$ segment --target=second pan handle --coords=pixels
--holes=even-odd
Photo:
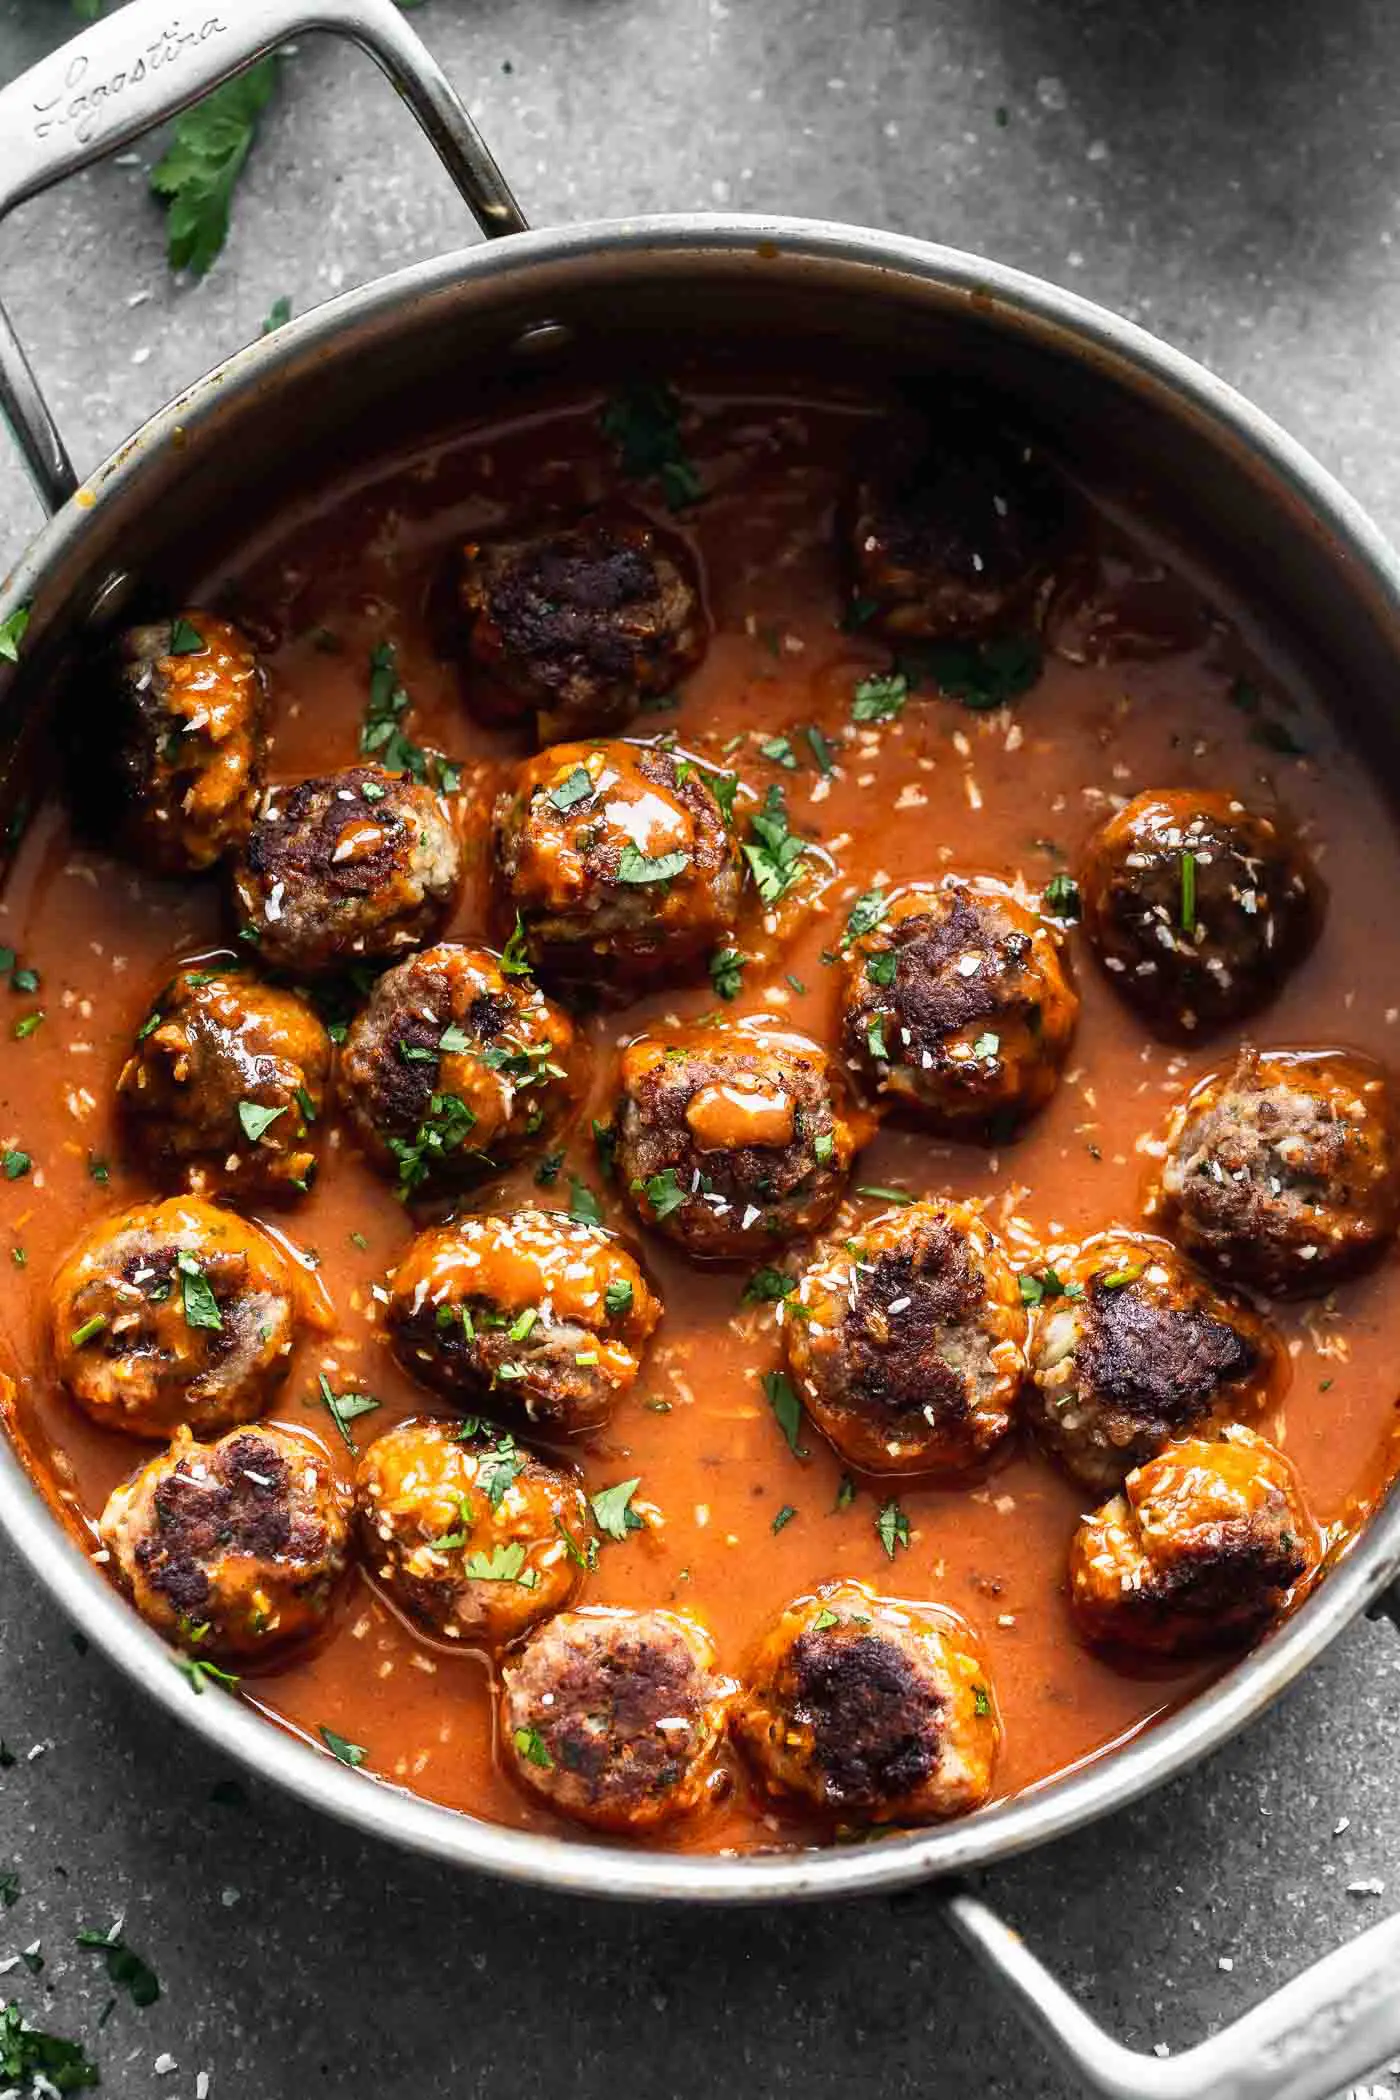
[[[509,187],[452,85],[392,0],[210,0],[186,13],[171,11],[163,0],[129,0],[0,90],[0,219],[22,202],[142,136],[296,35],[321,30],[345,36],[369,52],[411,108],[487,237],[525,230],[526,222]],[[19,341],[0,309],[0,402],[46,509],[58,510],[78,485],[69,457]]]

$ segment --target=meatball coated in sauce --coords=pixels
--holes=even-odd
[[[229,1211],[192,1197],[135,1206],[90,1228],[59,1268],[51,1288],[50,1324],[57,1375],[80,1406],[99,1424],[140,1436],[166,1438],[185,1425],[203,1438],[259,1415],[286,1376],[294,1338],[297,1304],[291,1267],[270,1238]]]
[[[305,1000],[233,967],[183,969],[172,981],[145,1020],[117,1084],[138,1143],[161,1175],[192,1190],[304,1191],[313,1178],[332,1047],[326,1029]]]
[[[876,623],[892,638],[937,641],[977,639],[998,628],[1031,620],[1063,530],[1065,505],[1060,485],[1023,442],[989,425],[982,406],[960,400],[924,429],[896,428],[856,491],[851,533],[855,595],[874,604]]]
[[[558,744],[527,762],[495,813],[497,862],[506,903],[518,916],[531,959],[546,977],[630,990],[699,963],[729,934],[738,908],[741,882],[739,855],[702,769],[660,748],[618,742]]]
[[[921,1202],[883,1215],[820,1252],[782,1308],[784,1345],[790,1374],[810,1416],[847,1461],[875,1472],[958,1470],[983,1461],[1007,1433],[1025,1370],[1026,1319],[1019,1283],[992,1231],[972,1208],[952,1202]]]
[[[462,849],[444,799],[429,788],[370,764],[267,790],[235,875],[236,904],[263,961],[278,969],[319,973],[363,962],[396,958],[436,937],[451,912],[462,879]]]
[[[1170,1445],[1156,1458],[1127,1476],[1122,1492],[1078,1526],[1070,1552],[1070,1597],[1077,1621],[1088,1640],[1152,1653],[1191,1654],[1252,1637],[1282,1612],[1320,1563],[1321,1541],[1288,1458],[1244,1427],[1229,1426],[1218,1440],[1191,1439]]]
[[[604,734],[624,727],[645,701],[667,695],[701,657],[705,635],[696,591],[683,567],[681,550],[665,550],[649,526],[594,517],[576,526],[530,538],[466,546],[461,598],[470,621],[469,654],[516,703],[511,712],[538,713],[541,739]]]
[[[116,716],[101,725],[104,734],[115,736],[113,759],[120,806],[119,831],[124,848],[155,873],[168,876],[202,872],[242,845],[248,836],[261,783],[265,744],[265,679],[250,642],[232,624],[194,609],[169,620],[127,629],[118,639],[111,657]],[[92,753],[78,753],[79,763],[88,763]]]
[[[211,1445],[200,1443],[183,1427],[169,1447],[111,1495],[101,1518],[101,1539],[137,1609],[152,1626],[203,1656],[248,1657],[308,1637],[326,1621],[349,1557],[348,1497],[323,1453],[310,1441],[280,1428],[237,1429]]]
[[[475,1173],[507,1165],[533,1143],[546,1144],[575,1106],[585,1051],[569,1018],[527,978],[505,976],[499,956],[483,948],[443,943],[405,961],[381,976],[366,1007],[351,1027],[339,1065],[339,1096],[359,1139],[374,1163],[395,1176],[405,1196],[462,1183]]]
[[[713,1644],[706,1630],[687,1616],[663,1610],[587,1609],[560,1615],[544,1626],[505,1667],[500,1709],[500,1744],[514,1774],[558,1812],[603,1831],[636,1834],[691,1813],[702,1803],[711,1782],[734,1688],[716,1669]]]
[[[513,1640],[572,1601],[594,1533],[588,1501],[575,1477],[518,1446],[508,1432],[483,1427],[468,1435],[460,1423],[425,1420],[401,1424],[375,1440],[358,1462],[355,1480],[356,1507],[365,1563],[409,1617],[442,1640],[493,1649]]]
[[[761,1019],[732,1026],[699,1027],[664,1037],[639,1037],[622,1053],[621,1096],[615,1117],[617,1178],[641,1220],[698,1257],[745,1257],[819,1227],[840,1202],[860,1137],[849,1116],[843,1087],[823,1047],[803,1036]]]
[[[1054,1091],[1074,1033],[1079,1008],[1055,932],[992,878],[950,876],[940,883],[913,885],[890,896],[878,923],[851,942],[846,963],[842,1027],[844,1054],[881,1100],[964,1137],[980,1129],[998,1136],[1043,1105]]]
[[[1274,996],[1288,973],[1312,945],[1321,921],[1324,893],[1305,851],[1280,818],[1249,809],[1230,794],[1183,790],[1139,795],[1105,824],[1089,842],[1080,874],[1086,930],[1112,985],[1157,1028],[1172,1035],[1227,1026],[1258,1010]]]
[[[522,1412],[530,1421],[567,1436],[597,1429],[637,1378],[646,1347],[662,1309],[630,1253],[605,1229],[573,1222],[563,1214],[524,1210],[503,1216],[466,1216],[415,1239],[395,1271],[387,1319],[397,1358],[411,1375],[470,1404]]]
[[[1221,1290],[1165,1241],[1143,1234],[1116,1231],[1092,1238],[1074,1258],[1046,1271],[1035,1285],[1043,1293],[1034,1320],[1025,1408],[1042,1442],[1075,1479],[1092,1490],[1109,1490],[1169,1441],[1261,1407],[1286,1382],[1287,1358],[1271,1328],[1246,1303]]]
[[[929,1822],[966,1814],[981,1805],[989,1794],[1001,1736],[989,1682],[967,1626],[941,1607],[883,1598],[855,1581],[839,1581],[791,1603],[761,1636],[751,1659],[735,1721],[741,1745],[772,1792],[792,1796],[846,1823]]]
[[[1202,1078],[1168,1120],[1161,1170],[1147,1203],[1147,1216],[1221,1274],[1275,1295],[1315,1295],[1375,1259],[1394,1232],[1400,1213],[1400,1143],[1393,1086],[1383,1068],[1367,1059],[1333,1050],[1266,1052],[1245,1048],[1232,1069]]]

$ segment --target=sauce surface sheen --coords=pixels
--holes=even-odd
[[[1251,1032],[1265,1044],[1338,1043],[1387,1059],[1400,1041],[1400,838],[1374,777],[1310,699],[1253,656],[1222,614],[1183,620],[1183,646],[1155,659],[1076,663],[1048,650],[1040,682],[1009,706],[984,713],[920,692],[891,723],[852,724],[853,687],[891,661],[880,641],[846,628],[834,520],[855,449],[881,405],[812,386],[750,398],[697,381],[684,390],[702,416],[691,450],[709,494],[677,519],[619,480],[598,427],[599,397],[562,396],[510,425],[468,431],[285,511],[186,593],[272,634],[270,779],[289,780],[357,760],[371,649],[392,640],[419,742],[437,744],[464,767],[456,810],[468,850],[468,886],[446,938],[503,938],[489,892],[489,810],[527,746],[474,723],[461,706],[461,671],[434,653],[430,610],[444,564],[464,538],[616,498],[686,537],[698,560],[713,634],[676,706],[640,717],[632,735],[675,733],[680,748],[734,767],[758,794],[780,781],[794,828],[819,839],[836,865],[823,905],[783,947],[746,924],[737,945],[765,951],[725,1014],[771,1013],[836,1043],[839,971],[826,963],[858,893],[955,869],[1022,879],[1034,898],[1115,804],[1151,787],[1225,787],[1292,812],[1331,892],[1324,936]],[[849,1506],[837,1507],[843,1467],[810,1423],[792,1454],[759,1384],[780,1359],[773,1307],[741,1303],[743,1269],[691,1265],[635,1225],[601,1177],[589,1126],[613,1101],[617,1046],[655,1019],[690,1020],[720,1006],[705,978],[589,1020],[595,1076],[552,1186],[523,1170],[472,1195],[470,1207],[567,1206],[576,1175],[644,1258],[666,1310],[638,1387],[577,1455],[590,1492],[634,1476],[664,1521],[604,1547],[582,1602],[679,1606],[711,1627],[723,1667],[736,1674],[759,1627],[785,1602],[837,1575],[956,1608],[979,1635],[1006,1733],[995,1793],[1016,1794],[1130,1736],[1219,1671],[1219,1663],[1130,1670],[1091,1654],[1073,1632],[1065,1592],[1067,1545],[1088,1498],[1024,1441],[970,1486],[862,1478]],[[90,1425],[55,1384],[45,1341],[45,1292],[58,1260],[87,1222],[154,1191],[115,1119],[115,1081],[136,1029],[178,960],[227,948],[233,930],[219,881],[161,884],[76,841],[59,804],[35,816],[0,908],[0,939],[43,978],[38,995],[7,992],[11,1024],[41,1006],[45,1022],[20,1041],[5,1027],[0,1137],[34,1157],[29,1177],[0,1182],[3,1362],[19,1383],[14,1428],[38,1481],[90,1540],[106,1494],[152,1449]],[[1013,1145],[954,1144],[889,1123],[859,1157],[855,1185],[981,1200],[1019,1263],[1106,1226],[1138,1224],[1147,1137],[1192,1078],[1233,1053],[1238,1033],[1177,1051],[1150,1037],[1069,933],[1083,1011],[1066,1075],[1048,1107]],[[322,1725],[367,1748],[367,1770],[457,1808],[526,1828],[560,1828],[497,1768],[488,1664],[412,1634],[360,1568],[328,1640],[243,1682],[247,1697],[314,1741]],[[352,1427],[360,1446],[398,1419],[445,1411],[393,1364],[375,1291],[408,1242],[410,1219],[337,1122],[313,1193],[293,1208],[249,1211],[303,1250],[335,1310],[327,1333],[305,1329],[273,1419],[315,1435],[345,1478],[354,1464],[317,1396],[317,1374],[382,1402]],[[1294,1364],[1286,1400],[1256,1425],[1293,1458],[1318,1519],[1340,1541],[1364,1519],[1391,1472],[1400,1304],[1394,1256],[1326,1301],[1276,1309]],[[726,1799],[657,1842],[710,1849],[799,1841],[812,1833],[761,1798],[737,1764]],[[1161,568],[1145,537],[1111,528],[1097,583],[1153,592]],[[910,1520],[910,1546],[887,1556],[875,1516],[892,1493]],[[1242,672],[1257,680],[1281,739],[1230,698]],[[872,1215],[886,1204],[855,1193],[841,1219]],[[808,728],[827,737],[837,770],[821,771]],[[787,736],[795,770],[759,748]],[[1193,592],[1163,585],[1179,610]]]

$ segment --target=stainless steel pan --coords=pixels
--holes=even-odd
[[[416,114],[489,241],[350,292],[227,360],[160,411],[80,486],[19,345],[0,312],[0,400],[52,518],[0,593],[0,617],[31,607],[20,668],[0,681],[0,819],[31,793],[29,735],[63,667],[142,575],[157,575],[210,508],[244,503],[337,440],[342,458],[404,400],[451,383],[473,409],[500,382],[606,351],[619,365],[675,342],[810,344],[910,370],[954,359],[1006,385],[1066,443],[1110,444],[1117,465],[1282,622],[1299,660],[1320,665],[1378,769],[1400,781],[1400,565],[1363,513],[1297,445],[1241,397],[1149,334],[1049,284],[964,253],[836,224],[689,214],[531,233],[453,90],[390,0],[205,0],[187,15],[135,0],[0,92],[0,213],[141,134],[288,37],[323,28],[351,37],[372,55]],[[217,1690],[196,1699],[165,1648],[116,1594],[47,1509],[10,1446],[0,1439],[0,1523],[57,1602],[166,1712],[301,1798],[368,1832],[448,1861],[571,1892],[712,1902],[835,1897],[940,1878],[945,1918],[1088,2089],[1127,2100],[1319,2100],[1400,2049],[1400,1915],[1366,1931],[1221,2035],[1169,2061],[1135,2055],[1104,2034],[958,1876],[1077,1829],[1185,1770],[1263,1711],[1362,1609],[1400,1610],[1389,1590],[1400,1568],[1400,1498],[1392,1497],[1302,1611],[1189,1707],[1096,1763],[957,1825],[862,1846],[743,1858],[686,1857],[516,1832],[451,1813],[346,1769]]]

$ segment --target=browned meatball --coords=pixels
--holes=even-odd
[[[372,765],[360,765],[293,785],[268,788],[235,875],[236,898],[246,931],[269,966],[293,972],[319,973],[361,962],[396,958],[436,937],[450,914],[462,879],[462,850],[444,800],[430,788]]]
[[[1314,940],[1322,917],[1323,889],[1303,848],[1280,817],[1250,810],[1236,798],[1223,792],[1184,790],[1138,795],[1107,822],[1089,841],[1080,875],[1086,930],[1116,990],[1161,1030],[1176,1035],[1235,1023],[1267,1003]]]
[[[1170,1444],[1158,1457],[1126,1476],[1121,1493],[1080,1523],[1070,1551],[1072,1608],[1087,1639],[1141,1651],[1189,1655],[1251,1637],[1287,1608],[1320,1563],[1321,1543],[1292,1466],[1282,1453],[1244,1427],[1226,1426],[1217,1440],[1193,1439]]]
[[[372,1161],[397,1177],[400,1194],[407,1196],[460,1184],[476,1174],[506,1166],[533,1142],[546,1144],[576,1107],[586,1055],[569,1017],[527,978],[503,975],[500,956],[482,948],[443,943],[385,972],[349,1033],[339,1068],[339,1094],[351,1122]]]
[[[211,1445],[200,1443],[182,1426],[171,1445],[111,1494],[101,1518],[101,1535],[120,1580],[147,1622],[200,1656],[249,1657],[309,1636],[326,1621],[349,1558],[348,1496],[321,1450],[311,1440],[278,1428],[237,1429]]]
[[[112,656],[114,713],[93,727],[113,743],[121,841],[126,850],[154,872],[170,876],[201,872],[243,845],[248,835],[261,782],[265,745],[265,679],[250,642],[232,625],[201,610],[188,610],[173,619],[128,629],[117,639]],[[79,751],[79,764],[91,764],[92,753]]]
[[[1025,1369],[1027,1320],[1017,1279],[993,1233],[974,1209],[952,1202],[922,1202],[881,1215],[857,1232],[824,1248],[803,1275],[796,1294],[782,1302],[783,1336],[789,1371],[808,1412],[844,1458],[873,1472],[909,1472],[966,1468],[985,1459],[1007,1433]]]
[[[620,1059],[621,1097],[616,1114],[617,1178],[642,1220],[699,1257],[744,1257],[821,1226],[841,1199],[859,1139],[839,1080],[824,1048],[779,1024],[763,1019],[731,1026],[699,1027],[663,1037],[638,1037]]]
[[[1033,615],[1035,596],[1049,569],[1063,528],[1064,504],[1060,486],[1023,441],[993,426],[983,404],[960,397],[922,427],[900,424],[889,435],[856,490],[852,536],[856,596],[874,603],[876,622],[892,637],[928,640],[970,640]]]
[[[559,1615],[537,1632],[505,1669],[500,1712],[500,1741],[510,1769],[556,1811],[604,1831],[640,1833],[694,1811],[707,1795],[734,1687],[716,1671],[713,1645],[707,1632],[691,1618],[662,1610],[588,1609]]]
[[[232,1213],[191,1196],[137,1206],[90,1228],[59,1268],[50,1293],[50,1322],[56,1372],[73,1397],[97,1423],[143,1436],[165,1438],[185,1424],[203,1437],[258,1416],[286,1376],[295,1333],[296,1305],[291,1267],[270,1238]]]
[[[509,714],[538,714],[539,740],[605,734],[624,727],[645,700],[667,695],[700,658],[705,640],[698,598],[679,547],[665,547],[650,526],[593,517],[576,526],[530,538],[466,546],[461,595],[470,622],[468,650],[509,698]]]
[[[595,986],[634,987],[693,965],[724,941],[738,909],[741,879],[739,856],[705,775],[695,764],[656,747],[618,743],[557,745],[527,762],[496,812],[496,851],[506,902],[519,918],[531,958],[544,974]]]
[[[967,1626],[943,1606],[886,1599],[855,1581],[838,1581],[788,1605],[758,1640],[736,1715],[737,1738],[769,1787],[849,1823],[928,1822],[965,1814],[981,1805],[989,1794],[1001,1736],[988,1677]]]
[[[1048,1100],[1054,1090],[1074,1033],[1079,1008],[1055,930],[1023,907],[1003,884],[990,878],[949,876],[940,883],[913,885],[875,902],[854,922],[868,927],[849,943],[844,985],[843,1046],[847,1059],[882,1099],[963,1137],[979,1131],[999,1138]]]
[[[428,1631],[450,1642],[493,1648],[511,1641],[571,1602],[594,1538],[589,1504],[576,1478],[518,1446],[507,1432],[427,1419],[402,1424],[376,1439],[359,1461],[354,1487],[365,1562],[404,1611]]]
[[[565,1434],[589,1432],[607,1419],[616,1399],[632,1387],[662,1310],[631,1254],[603,1228],[573,1222],[562,1214],[525,1210],[502,1216],[466,1216],[415,1239],[395,1273],[387,1319],[397,1355],[410,1374],[469,1403],[519,1409],[531,1421]]]
[[[1032,1286],[1041,1293],[1031,1338],[1026,1409],[1043,1443],[1078,1481],[1099,1492],[1115,1487],[1129,1470],[1152,1456],[1168,1441],[1261,1407],[1286,1384],[1288,1359],[1272,1329],[1244,1302],[1217,1288],[1167,1242],[1145,1234],[1117,1231],[1093,1237],[1069,1262],[1059,1262]]]
[[[305,1191],[313,1178],[332,1047],[325,1027],[304,999],[227,966],[185,969],[173,979],[143,1023],[117,1085],[136,1132],[164,1177],[192,1190]]]
[[[1317,1295],[1375,1258],[1394,1232],[1400,1212],[1400,1143],[1394,1097],[1387,1073],[1370,1060],[1334,1050],[1260,1052],[1246,1047],[1231,1070],[1209,1074],[1194,1087],[1168,1119],[1160,1174],[1148,1198],[1147,1213],[1192,1253],[1232,1279],[1278,1295]]]

